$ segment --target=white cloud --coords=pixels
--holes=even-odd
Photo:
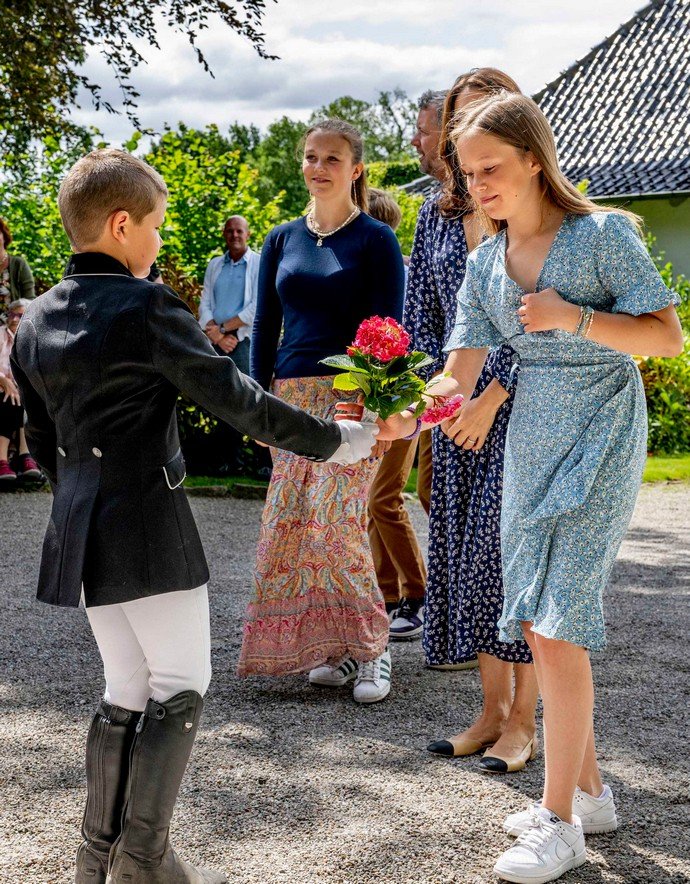
[[[425,89],[448,86],[460,72],[474,66],[494,65],[512,74],[526,92],[535,92],[631,16],[640,5],[639,0],[581,0],[577,3],[536,0],[493,0],[489,8],[464,0],[429,0],[423,8],[419,0],[357,0],[331,5],[319,0],[280,0],[276,7],[269,3],[264,25],[267,49],[281,57],[279,61],[263,61],[246,42],[217,23],[201,35],[200,44],[215,74],[214,80],[201,69],[185,37],[168,30],[161,33],[161,51],[141,47],[149,63],[134,71],[133,81],[141,94],[138,111],[143,125],[159,130],[165,122],[203,126],[214,121],[223,128],[235,120],[264,127],[282,114],[305,119],[313,109],[345,94],[370,100],[381,90],[399,86],[414,97]],[[94,113],[85,95],[83,108],[74,115],[78,122],[97,125],[113,140],[125,139],[132,128],[125,118]],[[107,98],[117,105],[120,97],[102,58],[92,54],[84,68],[89,76],[104,85]]]

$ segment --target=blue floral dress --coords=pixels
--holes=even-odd
[[[429,561],[423,642],[427,662],[433,665],[465,662],[474,658],[478,652],[486,652],[509,662],[532,662],[528,646],[522,641],[514,643],[499,642],[498,625],[503,599],[500,547],[500,521],[504,446],[516,378],[511,347],[502,344],[489,354],[473,395],[477,395],[495,378],[511,395],[499,410],[484,447],[477,453],[461,450],[437,428],[433,430],[432,447],[433,476],[429,528]],[[457,308],[457,294],[465,275],[467,248],[462,219],[443,219],[438,209],[438,196],[432,196],[422,205],[417,222],[406,293],[404,323],[412,338],[412,345],[434,357],[428,376],[442,370],[445,360],[443,345],[453,330]]]
[[[516,315],[523,291],[507,274],[505,264],[506,231],[500,232],[469,256],[466,276],[458,297],[457,321],[445,350],[496,346],[509,341],[520,360],[520,375],[506,441],[501,532],[505,598],[500,622],[501,640],[512,641],[521,637],[521,621],[532,622],[534,632],[596,650],[606,645],[602,594],[635,505],[646,457],[646,403],[640,375],[632,357],[565,331],[525,333]],[[588,215],[566,215],[544,263],[536,287],[538,291],[553,286],[567,301],[601,311],[637,315],[662,309],[678,300],[663,282],[636,231],[624,215],[598,212]]]

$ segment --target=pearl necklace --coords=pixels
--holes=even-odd
[[[360,209],[356,206],[352,212],[342,224],[332,230],[325,232],[320,229],[314,217],[313,210],[308,213],[306,217],[307,225],[311,231],[318,236],[316,245],[320,248],[323,244],[323,239],[333,235],[346,226],[360,213]]]

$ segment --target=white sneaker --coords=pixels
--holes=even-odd
[[[615,831],[618,827],[618,823],[612,791],[608,785],[604,785],[604,790],[598,798],[594,797],[583,791],[578,787],[573,798],[572,813],[581,819],[583,834],[597,834]],[[508,834],[516,837],[527,828],[534,824],[534,810],[541,808],[541,802],[536,802],[527,810],[509,815],[505,820],[503,825]]]
[[[323,665],[310,670],[308,678],[310,684],[333,687],[337,687],[342,686],[357,677],[358,667],[358,663],[350,657],[345,657],[336,665]]]
[[[390,693],[391,683],[391,655],[387,649],[381,656],[370,662],[360,663],[354,687],[353,696],[358,703],[374,703],[382,700]]]
[[[586,861],[586,853],[584,837],[579,819],[574,815],[572,824],[568,824],[542,806],[534,811],[534,824],[519,835],[514,845],[504,852],[494,867],[494,871],[501,879],[518,884],[546,884],[559,878],[568,871],[578,867]]]

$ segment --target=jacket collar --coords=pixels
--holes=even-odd
[[[239,264],[243,263],[248,264],[249,257],[251,249],[248,247],[242,257],[236,261],[232,259],[228,250],[224,253],[223,258],[224,263]]]
[[[116,259],[106,254],[97,252],[84,252],[71,255],[64,274],[63,278],[80,275],[119,275],[134,278],[132,273],[121,263]]]

